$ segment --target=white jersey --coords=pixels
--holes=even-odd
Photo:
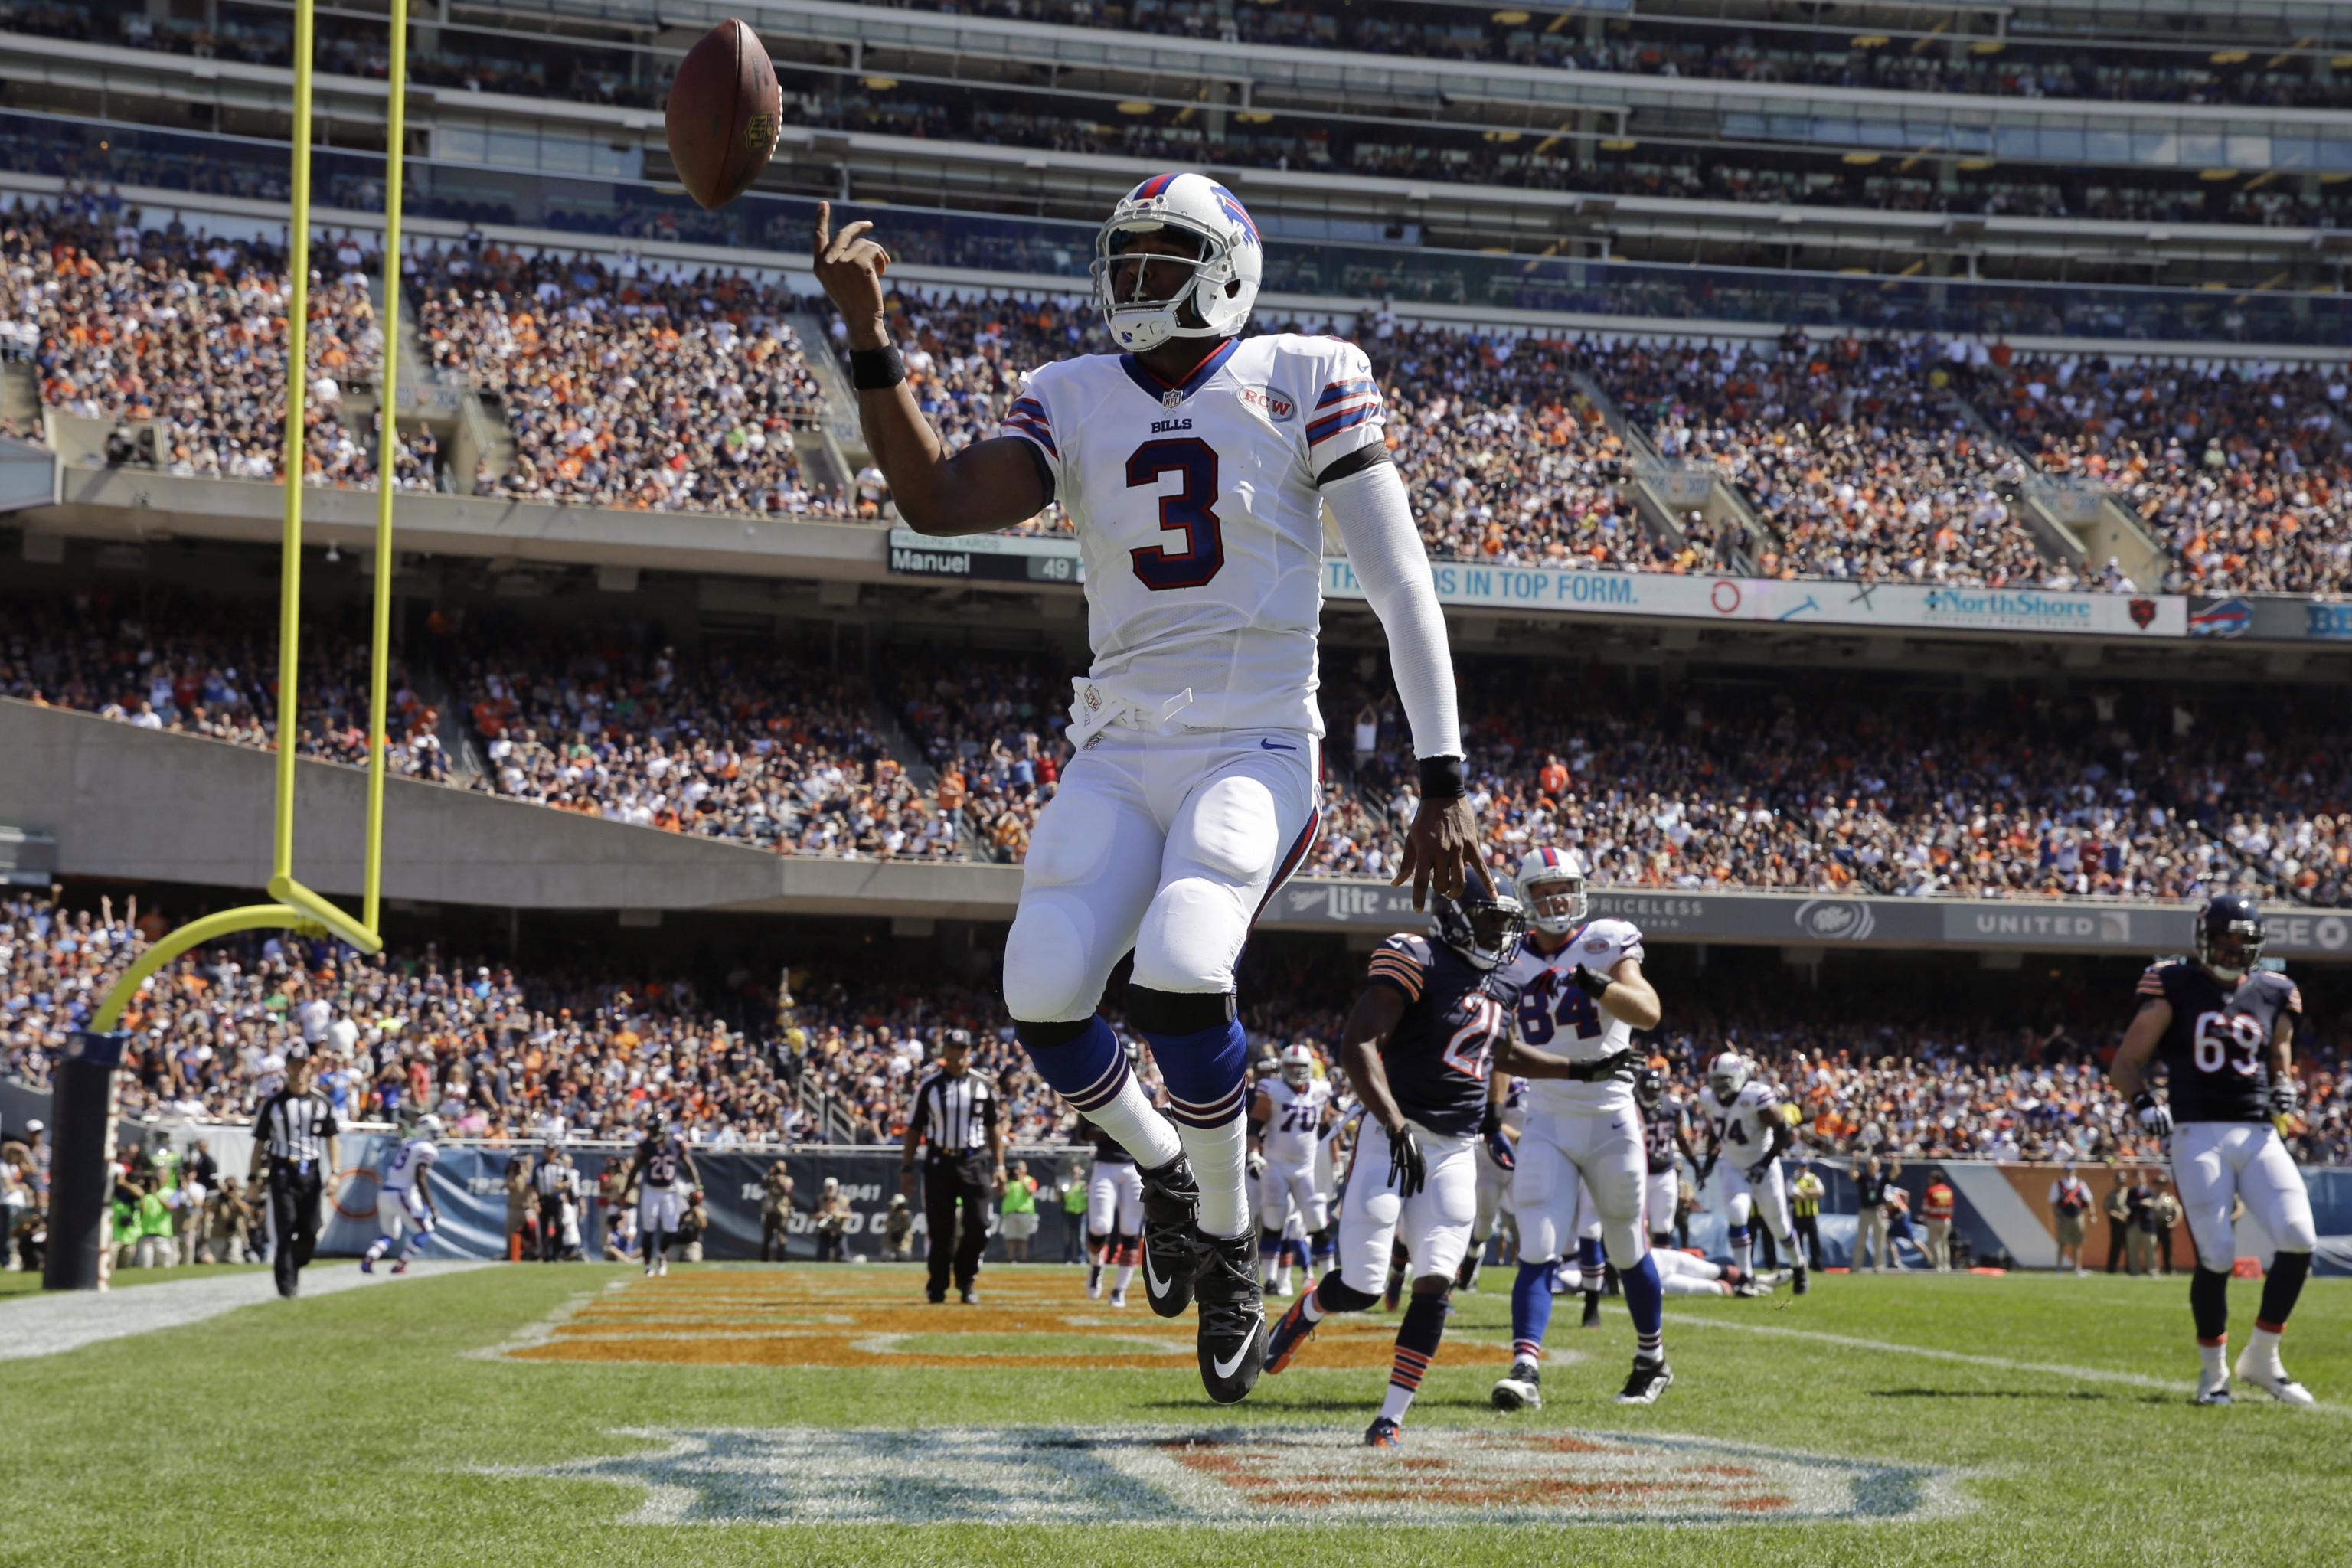
[[[1501,973],[1521,988],[1514,1022],[1515,1037],[1524,1045],[1577,1061],[1595,1060],[1632,1048],[1633,1025],[1604,1011],[1570,977],[1578,966],[1606,977],[1623,958],[1643,959],[1642,933],[1630,921],[1604,919],[1591,921],[1571,932],[1563,946],[1549,953],[1539,952],[1530,938]],[[1535,1110],[1572,1113],[1622,1110],[1632,1104],[1631,1079],[1620,1076],[1588,1083],[1552,1078],[1528,1079],[1528,1105]]]
[[[1315,1156],[1323,1112],[1330,1101],[1330,1084],[1326,1080],[1312,1080],[1303,1089],[1295,1088],[1278,1077],[1262,1086],[1271,1101],[1272,1111],[1262,1137],[1262,1151],[1268,1163],[1296,1166],[1310,1163]]]
[[[401,1142],[384,1166],[379,1181],[380,1190],[383,1192],[403,1192],[414,1187],[421,1173],[437,1161],[437,1148],[427,1137],[412,1136]]]
[[[1776,1122],[1785,1127],[1778,1090],[1759,1079],[1751,1079],[1727,1106],[1717,1098],[1712,1087],[1703,1087],[1696,1100],[1698,1114],[1704,1119],[1714,1140],[1716,1155],[1721,1163],[1743,1171],[1762,1158],[1769,1144],[1769,1128]]]
[[[1096,354],[1064,360],[1030,372],[1002,427],[1037,449],[1081,542],[1093,663],[1073,710],[1079,744],[1109,712],[1131,708],[1155,727],[1324,731],[1317,704],[1317,638],[1322,596],[1323,530],[1318,477],[1360,449],[1383,444],[1384,403],[1363,352],[1339,338],[1277,333],[1231,342],[1213,351],[1181,384],[1165,384],[1131,354]]]

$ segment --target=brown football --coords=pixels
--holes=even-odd
[[[752,30],[740,19],[730,18],[715,26],[685,56],[673,79],[665,111],[667,145],[679,178],[690,195],[706,210],[724,206],[742,193],[766,165],[779,142],[781,90],[771,59]]]

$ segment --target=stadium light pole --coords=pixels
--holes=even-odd
[[[398,251],[405,79],[406,0],[392,4],[386,196],[384,359],[381,373],[376,563],[372,633],[370,771],[363,854],[363,914],[358,921],[292,877],[296,775],[297,688],[304,471],[314,0],[296,0],[293,123],[280,591],[280,637],[272,866],[266,890],[276,902],[230,909],[190,921],[149,946],[108,989],[86,1028],[72,1033],[53,1089],[50,1242],[42,1281],[46,1289],[105,1289],[110,1274],[110,1163],[118,1099],[115,1074],[128,1040],[119,1026],[131,1001],[150,978],[181,955],[219,937],[254,929],[289,929],[311,934],[331,933],[365,953],[380,952],[379,915],[391,580],[399,275]]]

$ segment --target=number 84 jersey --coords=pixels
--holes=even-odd
[[[2168,1070],[2168,1101],[2176,1122],[2213,1121],[2266,1122],[2271,1119],[2267,1102],[2269,1047],[2280,1017],[2301,1016],[2300,989],[2284,973],[2253,970],[2234,984],[2220,982],[2198,962],[2178,962],[2152,966],[2145,972],[2137,989],[2143,1003],[2159,998],[2171,1005],[2171,1020],[2158,1049]]]
[[[1625,921],[1601,918],[1577,928],[1559,949],[1540,952],[1532,934],[1503,973],[1519,988],[1513,1023],[1517,1040],[1529,1047],[1580,1061],[1600,1059],[1632,1047],[1632,1024],[1605,1012],[1573,981],[1572,971],[1580,966],[1604,977],[1624,958],[1643,959],[1643,937],[1637,927]],[[1623,1110],[1633,1104],[1631,1074],[1624,1073],[1589,1083],[1559,1079],[1529,1079],[1528,1098],[1531,1110],[1565,1114]]]
[[[1363,352],[1342,340],[1279,332],[1203,348],[1204,358],[1181,382],[1165,382],[1129,353],[1080,356],[1033,370],[1003,421],[1003,433],[1031,444],[1081,541],[1093,664],[1078,704],[1125,698],[1178,726],[1208,729],[1282,729],[1323,733],[1314,698],[1322,578],[1321,481],[1342,460],[1385,443],[1383,400]]]

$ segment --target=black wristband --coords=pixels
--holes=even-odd
[[[1420,759],[1418,763],[1420,792],[1424,800],[1449,801],[1461,798],[1466,794],[1465,759],[1458,757],[1442,756]]]
[[[878,349],[853,349],[850,353],[851,380],[855,390],[885,390],[898,385],[906,379],[903,359],[897,347],[887,345]]]

